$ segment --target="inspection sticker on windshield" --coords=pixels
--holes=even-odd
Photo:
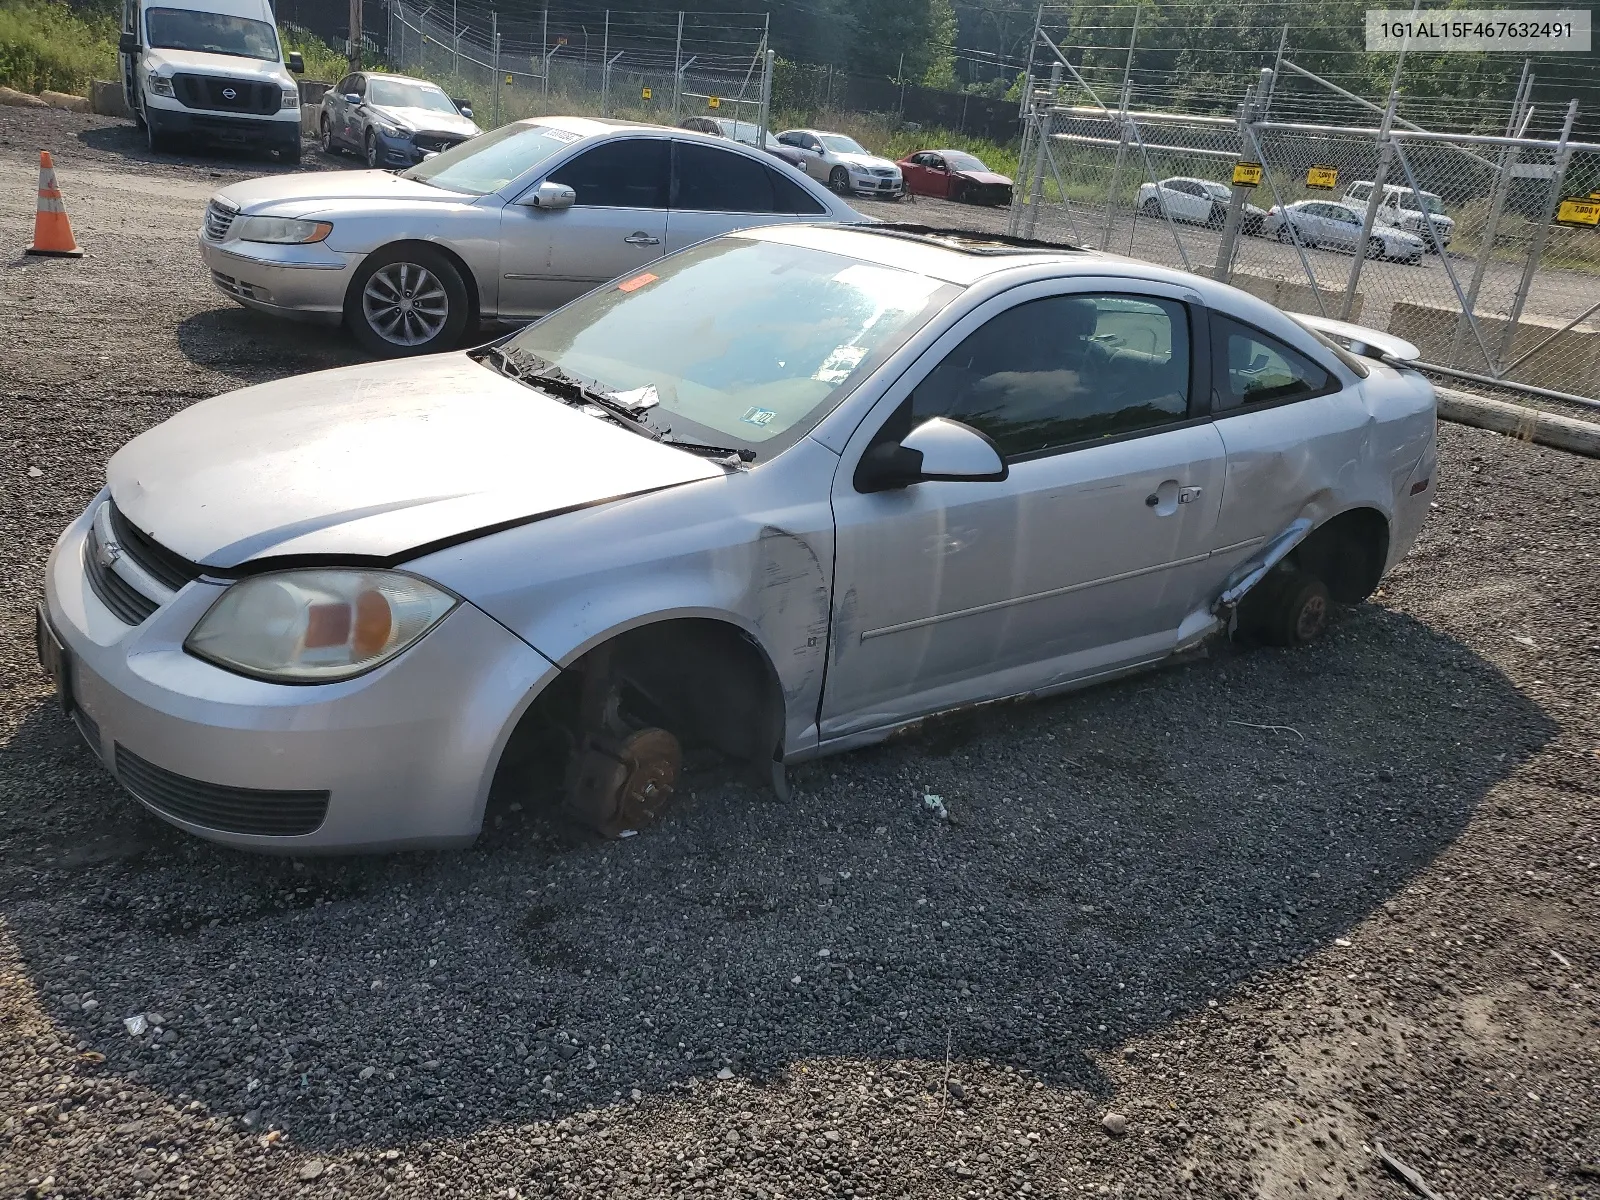
[[[849,345],[836,347],[827,357],[812,377],[816,381],[831,384],[841,383],[850,374],[866,355],[867,347]]]
[[[647,272],[630,278],[618,284],[617,289],[626,293],[634,291],[658,279],[658,275]]]
[[[775,411],[757,407],[750,407],[740,418],[742,422],[751,424],[760,427],[764,427],[770,424],[777,415]]]
[[[539,132],[547,138],[566,144],[571,144],[581,140],[582,135],[568,131],[546,126],[538,126]]]

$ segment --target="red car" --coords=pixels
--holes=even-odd
[[[913,153],[898,161],[907,189],[912,193],[978,204],[1007,205],[1012,200],[1013,181],[988,169],[976,156],[959,150],[924,150]]]

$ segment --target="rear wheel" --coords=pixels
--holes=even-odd
[[[385,358],[440,352],[454,347],[462,338],[468,324],[470,304],[466,284],[455,264],[444,253],[425,245],[410,244],[379,251],[369,256],[355,276],[346,298],[345,319],[355,338],[369,351]]]
[[[1331,608],[1331,600],[1327,586],[1318,578],[1298,569],[1280,567],[1271,573],[1247,595],[1240,611],[1241,625],[1266,644],[1289,647],[1305,645],[1316,640],[1325,632]]]
[[[834,167],[831,172],[829,178],[829,186],[836,194],[848,195],[850,191],[850,185],[848,171],[841,167]]]
[[[332,156],[336,149],[333,140],[331,124],[327,116],[323,115],[320,120],[320,138],[319,142],[322,153]]]

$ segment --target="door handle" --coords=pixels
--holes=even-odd
[[[622,239],[626,243],[632,245],[659,245],[661,240],[642,231],[638,231]]]
[[[1200,496],[1203,489],[1198,486],[1187,486],[1179,488],[1178,497],[1178,504],[1187,504],[1196,501]]]

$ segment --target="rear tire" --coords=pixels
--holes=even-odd
[[[1318,578],[1300,570],[1280,568],[1269,574],[1245,599],[1240,611],[1241,626],[1265,644],[1287,647],[1306,645],[1320,638],[1326,629],[1332,603],[1327,586]]]
[[[320,135],[320,149],[323,154],[331,156],[335,154],[336,150],[333,139],[331,125],[326,115],[323,115],[319,123]]]
[[[402,244],[369,254],[352,281],[345,300],[345,323],[364,349],[380,357],[389,358],[435,353],[452,349],[464,338],[470,318],[471,302],[466,284],[458,268],[447,255],[432,247],[418,244]]]

